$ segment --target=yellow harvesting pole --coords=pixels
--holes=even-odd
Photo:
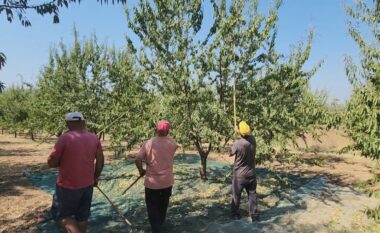
[[[236,128],[237,127],[236,110],[236,62],[235,47],[234,34],[232,38],[232,42],[233,48],[232,46],[233,53],[234,59],[233,57],[234,62],[233,75],[233,104],[234,122],[234,127]],[[234,132],[235,130],[234,128]]]
[[[234,126],[237,127],[236,112],[236,91],[235,80],[234,78],[233,87],[233,105],[234,121]]]

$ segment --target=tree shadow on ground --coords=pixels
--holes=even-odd
[[[198,154],[191,154],[181,153],[177,153],[174,158],[175,162],[178,164],[199,164],[200,166],[200,158]]]
[[[194,194],[189,197],[177,201],[173,200],[168,214],[167,227],[168,232],[210,232],[210,225],[215,224],[219,225],[228,224],[234,222],[230,217],[230,210],[231,194],[222,191],[214,194],[210,197],[205,198],[201,198],[202,194],[200,193]],[[262,222],[255,227],[258,229],[262,229],[269,228],[267,232],[270,232],[270,225],[285,215],[302,210],[306,210],[306,206],[298,203],[293,203],[288,206],[279,206],[280,201],[270,208],[260,213]],[[242,198],[241,214],[244,216],[242,220],[246,225],[250,226],[250,219],[248,218],[247,207],[246,203],[248,198],[244,194]],[[241,228],[238,223],[231,231],[227,228],[222,231],[215,231],[218,232],[244,232],[243,229],[248,230],[247,232],[253,232],[254,228],[249,231],[249,228]],[[307,229],[306,225],[304,229],[317,230],[316,226],[309,226]],[[338,201],[336,197],[332,196],[327,198],[331,200]],[[295,188],[294,191],[298,191]]]
[[[175,169],[176,182],[174,188],[172,199],[167,221],[167,228],[168,232],[202,232],[209,231],[210,224],[227,224],[231,222],[230,215],[231,190],[230,186],[231,182],[231,176],[226,176],[232,167],[228,164],[219,164],[215,168],[211,162],[208,168],[209,176],[209,180],[205,181],[201,181],[198,175],[199,157],[192,155],[181,155],[176,157],[177,162],[176,166],[182,165],[181,169]],[[302,186],[325,176],[318,176],[312,175],[308,176],[296,175],[285,172],[276,172],[263,168],[257,168],[257,173],[259,185],[267,187],[269,191],[265,193],[258,193],[259,204],[263,223],[259,225],[259,229],[271,228],[271,223],[278,221],[281,217],[290,213],[305,210],[306,206],[302,202],[302,197],[309,196],[324,201],[328,201],[341,202],[340,198],[332,193],[327,196],[319,196],[320,188],[317,181],[315,188],[312,186],[307,189],[302,189]],[[243,215],[247,216],[247,197],[243,193],[241,211]],[[303,227],[307,232],[312,232],[321,228],[311,225]],[[275,196],[278,200],[274,203],[265,203],[264,199],[271,196]],[[216,186],[217,188],[213,194],[205,194]],[[140,228],[140,230],[149,229],[147,226]],[[297,193],[299,195],[292,199],[292,196]],[[177,196],[183,196],[177,201]],[[238,227],[235,232],[241,232]],[[243,220],[247,223],[249,219]],[[329,191],[324,188],[323,191]],[[271,222],[263,224],[266,221]],[[287,202],[287,206],[283,204]]]
[[[295,174],[307,176],[322,175],[328,177],[333,183],[344,186],[352,186],[366,179],[370,179],[371,175],[371,170],[373,170],[374,166],[373,164],[366,162],[362,160],[357,160],[357,158],[345,155],[339,155],[331,153],[324,153],[315,155],[307,154],[301,154],[297,156],[297,161],[293,162],[283,161],[274,165],[275,168],[282,171],[287,170],[291,170]]]
[[[212,223],[223,224],[231,222],[230,215],[230,207],[231,197],[230,190],[231,177],[224,177],[220,174],[226,174],[232,168],[227,164],[216,168],[211,165],[208,170],[210,179],[207,181],[201,181],[198,177],[196,168],[189,168],[178,171],[175,174],[179,176],[176,180],[181,181],[181,184],[176,183],[176,191],[174,195],[183,195],[183,199],[172,201],[167,227],[169,232],[204,232],[209,230],[208,226]],[[317,193],[314,196],[312,192],[319,191],[317,187],[305,190],[301,187],[321,177],[317,176],[309,176],[295,175],[284,172],[274,172],[265,168],[257,168],[257,173],[259,184],[268,188],[270,192],[264,193],[258,193],[259,205],[264,206],[264,198],[270,196],[276,196],[279,200],[271,205],[267,205],[261,213],[263,221],[268,221],[279,216],[306,209],[306,206],[302,204],[302,195],[306,196],[310,195],[321,200],[339,202],[340,198],[332,193],[329,196],[319,197]],[[205,194],[201,192],[207,192],[207,188],[202,190],[199,186],[206,186],[210,189],[219,183],[218,189],[214,193],[202,199]],[[180,157],[180,162],[189,160],[194,164],[198,164],[199,160],[196,156],[188,155],[191,158]],[[279,205],[287,198],[290,204],[286,206]],[[243,215],[248,215],[246,208],[246,204],[242,204],[245,208],[241,210]],[[247,197],[243,193],[242,202],[247,202]],[[294,193],[298,193],[298,197],[293,200],[291,198]],[[287,183],[283,183],[282,179],[287,179]],[[310,226],[309,229],[314,230],[315,226]]]
[[[21,219],[23,222],[23,224],[16,226],[12,226],[13,221],[14,222],[13,218],[12,220],[0,220],[0,226],[5,226],[9,225],[5,229],[4,233],[10,232],[8,233],[21,232],[25,233],[23,232],[35,233],[39,232],[37,228],[36,227],[36,220],[38,219],[39,215],[43,210],[44,212],[45,207],[41,206],[36,206],[34,210],[30,212],[26,213],[19,217],[19,221]]]
[[[39,151],[39,150],[28,148],[15,149],[11,148],[5,148],[7,149],[0,148],[0,158],[2,159],[0,162],[0,196],[17,196],[22,194],[19,188],[31,187],[31,184],[27,182],[27,180],[25,177],[25,172],[46,169],[47,165],[44,163],[39,163],[35,161],[31,157],[36,155]],[[24,143],[16,142],[1,141],[0,144],[6,145],[22,144]],[[17,161],[21,161],[17,162],[11,158],[7,157],[21,157]],[[29,161],[33,161],[30,164]]]
[[[0,141],[0,145],[8,145],[13,144],[11,145],[18,144],[25,144],[23,142],[11,141]]]
[[[26,177],[27,172],[37,171],[48,167],[42,164],[40,165],[36,164],[34,165],[28,165],[16,163],[14,164],[4,164],[0,163],[0,196],[17,196],[22,194],[19,187],[32,187],[32,186]]]
[[[7,149],[5,150],[0,148],[0,157],[4,157],[9,156],[9,157],[14,156],[35,156],[35,153],[39,152],[39,150],[33,149]]]
[[[305,210],[306,206],[304,202],[304,198],[313,198],[323,201],[341,202],[340,198],[328,190],[328,186],[324,184],[325,177],[312,175],[292,174],[285,172],[277,172],[263,168],[257,168],[258,185],[264,189],[258,189],[259,209],[262,217],[260,222],[255,225],[250,223],[247,210],[247,196],[243,192],[241,210],[244,219],[237,221],[230,220],[231,186],[231,176],[226,176],[231,170],[230,164],[214,161],[208,161],[209,180],[203,181],[198,178],[199,164],[199,156],[181,154],[176,156],[174,165],[175,181],[166,223],[166,232],[255,232],[255,230],[269,232],[282,224],[284,228],[291,230],[293,226],[281,223],[281,219],[286,215],[300,211]],[[104,176],[110,179],[104,179],[105,182],[100,184],[103,189],[111,199],[133,224],[133,228],[127,228],[110,204],[95,190],[95,201],[92,208],[93,212],[91,223],[91,232],[122,232],[130,230],[132,232],[150,232],[150,227],[148,223],[144,200],[144,188],[142,182],[138,182],[126,195],[122,196],[122,190],[126,188],[124,176],[129,178],[131,173],[136,170],[133,163],[128,160],[106,165]],[[324,229],[312,225],[304,225],[305,232],[312,232]],[[50,181],[45,177],[40,180],[50,184],[50,191],[54,188],[53,177]],[[45,187],[37,182],[32,182],[37,186],[41,187],[45,190],[49,190],[49,187]],[[50,226],[44,226],[45,232],[54,232]],[[297,233],[298,228],[294,227],[293,231]],[[225,226],[224,230],[217,226]],[[323,191],[326,195],[319,195]],[[272,199],[275,201],[267,201]]]

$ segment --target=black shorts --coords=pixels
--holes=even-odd
[[[78,221],[87,221],[90,215],[90,211],[92,199],[93,191],[93,185],[80,189],[74,189],[76,190],[64,188],[56,184],[56,191],[53,196],[53,200],[51,210],[52,216],[55,221],[59,221],[63,219],[68,217],[72,217]]]

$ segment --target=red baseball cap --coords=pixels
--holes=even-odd
[[[159,131],[168,132],[171,127],[170,123],[168,122],[170,121],[164,120],[159,120],[161,121],[157,122],[156,126],[156,130]]]

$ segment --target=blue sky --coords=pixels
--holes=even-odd
[[[61,41],[71,44],[73,40],[73,29],[74,23],[79,33],[80,38],[89,37],[96,32],[99,41],[121,48],[125,43],[125,34],[130,35],[123,7],[119,5],[102,6],[94,0],[85,0],[80,4],[73,4],[67,9],[60,9],[60,24],[52,24],[52,17],[46,16],[42,17],[28,11],[28,17],[32,23],[32,27],[25,28],[16,20],[11,24],[6,21],[5,13],[0,15],[0,51],[5,53],[7,57],[7,64],[0,72],[0,80],[8,86],[15,84],[19,84],[23,81],[35,83],[42,66],[47,63],[49,50]],[[342,101],[348,100],[351,92],[351,87],[345,75],[344,62],[345,56],[349,55],[357,58],[359,54],[358,48],[348,34],[347,25],[348,18],[345,14],[343,6],[347,4],[352,4],[352,0],[284,0],[279,12],[277,47],[279,51],[288,55],[291,47],[306,39],[309,30],[313,29],[315,34],[310,58],[305,68],[309,68],[321,60],[325,60],[323,65],[311,81],[311,89],[316,90],[326,90],[332,99],[336,98]],[[210,7],[206,5],[204,9],[206,15],[205,20],[209,20],[208,16],[213,15]],[[268,0],[261,0],[260,3],[268,4]]]

